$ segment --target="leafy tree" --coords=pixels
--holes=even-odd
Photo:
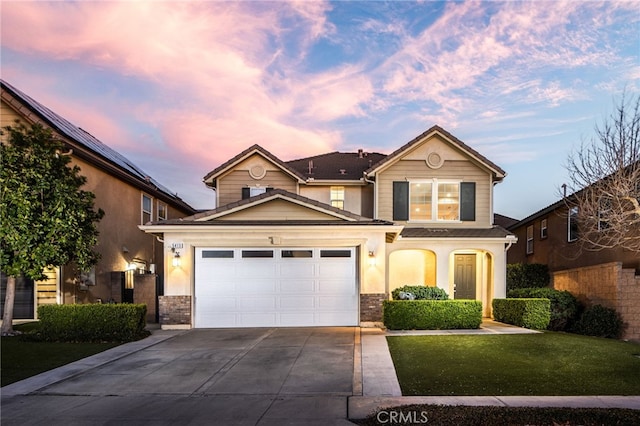
[[[65,153],[63,144],[55,139],[52,131],[38,124],[28,127],[16,121],[16,126],[6,126],[1,133],[0,150],[2,165],[0,175],[0,208],[1,268],[8,278],[1,334],[13,334],[12,320],[16,277],[21,275],[34,280],[44,279],[43,272],[46,267],[65,265],[73,262],[79,270],[86,271],[97,262],[99,256],[93,249],[97,242],[98,231],[96,225],[105,213],[101,210],[94,211],[94,194],[80,189],[87,180],[81,175],[79,166],[70,166],[70,153]]]
[[[614,112],[603,125],[595,127],[595,135],[590,141],[582,143],[579,149],[569,155],[567,166],[570,182],[567,188],[575,194],[565,198],[568,209],[576,212],[577,236],[583,249],[594,251],[619,247],[640,253],[640,96],[636,95],[629,98],[624,95]]]

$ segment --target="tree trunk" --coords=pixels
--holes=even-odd
[[[13,324],[13,314],[15,294],[16,284],[16,276],[8,276],[7,281],[6,296],[4,306],[4,311],[2,321],[2,326],[0,332],[1,335],[12,335],[14,332],[12,322]]]

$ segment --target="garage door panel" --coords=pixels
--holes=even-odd
[[[352,276],[355,274],[355,266],[349,262],[334,262],[320,263],[319,268],[319,275],[324,277],[329,276],[329,277]]]
[[[236,277],[247,278],[247,277],[254,278],[261,278],[266,277],[273,278],[277,277],[277,270],[276,266],[270,258],[269,260],[263,259],[251,259],[247,262],[242,264],[242,267],[237,268],[235,273]]]
[[[276,319],[277,317],[276,313],[244,313],[239,315],[239,321],[238,326],[249,327],[262,327],[277,323]]]
[[[297,259],[291,259],[284,262],[280,265],[280,275],[283,276],[310,277],[314,277],[316,274],[315,268],[315,264],[311,262],[301,262]]]
[[[321,294],[328,294],[336,293],[340,294],[347,295],[355,294],[355,289],[351,282],[346,280],[321,280],[318,284],[318,292]]]
[[[316,323],[316,315],[312,312],[288,313],[280,313],[280,324],[284,326],[308,326],[321,325]]]
[[[241,327],[357,325],[359,301],[356,268],[356,250],[352,248],[323,249],[319,248],[245,248],[239,249],[197,248],[195,259],[195,327]]]
[[[313,293],[316,287],[315,285],[316,281],[312,280],[280,280],[280,289],[281,293]]]
[[[311,310],[315,308],[315,296],[300,296],[298,297],[280,297],[280,308],[281,312],[290,311]]]

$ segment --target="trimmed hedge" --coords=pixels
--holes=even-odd
[[[580,302],[570,292],[557,290],[550,288],[523,288],[509,291],[507,297],[510,298],[546,298],[550,300],[550,323],[546,329],[556,331],[564,331],[569,329],[577,320],[580,309]]]
[[[482,320],[482,302],[474,300],[385,300],[383,304],[383,322],[386,327],[391,330],[436,329],[476,329],[480,327]]]
[[[147,308],[145,304],[74,304],[70,305],[45,305],[38,307],[38,317],[40,321],[40,332],[43,339],[50,341],[85,342],[108,341],[123,342],[136,340],[146,336],[145,328],[146,324],[145,316]]]
[[[447,300],[448,296],[446,292],[442,289],[438,287],[405,285],[404,287],[397,288],[392,291],[392,296],[393,300],[400,300],[399,296],[400,292],[410,293],[414,295],[416,300]]]
[[[526,264],[519,263],[515,264],[508,264],[506,274],[506,284],[507,290],[511,290],[519,288],[540,288],[547,287],[550,282],[550,276],[548,266],[545,264]]]
[[[585,309],[572,331],[578,334],[608,338],[618,339],[622,335],[624,324],[619,314],[616,310],[599,305],[594,305]]]
[[[494,299],[492,303],[494,320],[505,323],[536,330],[543,330],[548,327],[550,320],[550,300],[545,298],[512,298],[508,299]]]

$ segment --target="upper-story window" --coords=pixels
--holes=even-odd
[[[345,193],[345,188],[342,186],[332,186],[330,189],[330,202],[331,206],[341,209],[344,209]]]
[[[250,187],[243,187],[242,189],[242,193],[241,195],[242,199],[246,199],[255,196],[260,195],[269,191],[273,189],[273,188],[268,187],[264,186],[254,186]]]
[[[534,251],[534,229],[533,225],[531,225],[526,228],[526,254],[532,254]]]
[[[167,219],[168,211],[167,205],[165,203],[158,201],[157,204],[157,219],[160,220],[165,220]]]
[[[578,240],[578,214],[579,212],[577,207],[573,207],[569,209],[568,220],[568,241],[571,242]]]
[[[411,182],[409,189],[410,195],[409,216],[409,220],[416,221],[460,221],[460,182],[440,182],[436,180],[431,181],[421,181]]]
[[[464,221],[476,221],[476,183],[434,179],[429,180],[393,181],[393,220],[406,221],[445,221],[449,222]]]
[[[141,221],[143,225],[153,220],[153,201],[152,197],[148,196],[149,195],[143,193],[141,203],[142,203],[141,210],[142,211],[141,216]]]
[[[542,219],[540,225],[540,238],[543,239],[547,238],[548,236],[548,223],[546,218],[544,219]]]

